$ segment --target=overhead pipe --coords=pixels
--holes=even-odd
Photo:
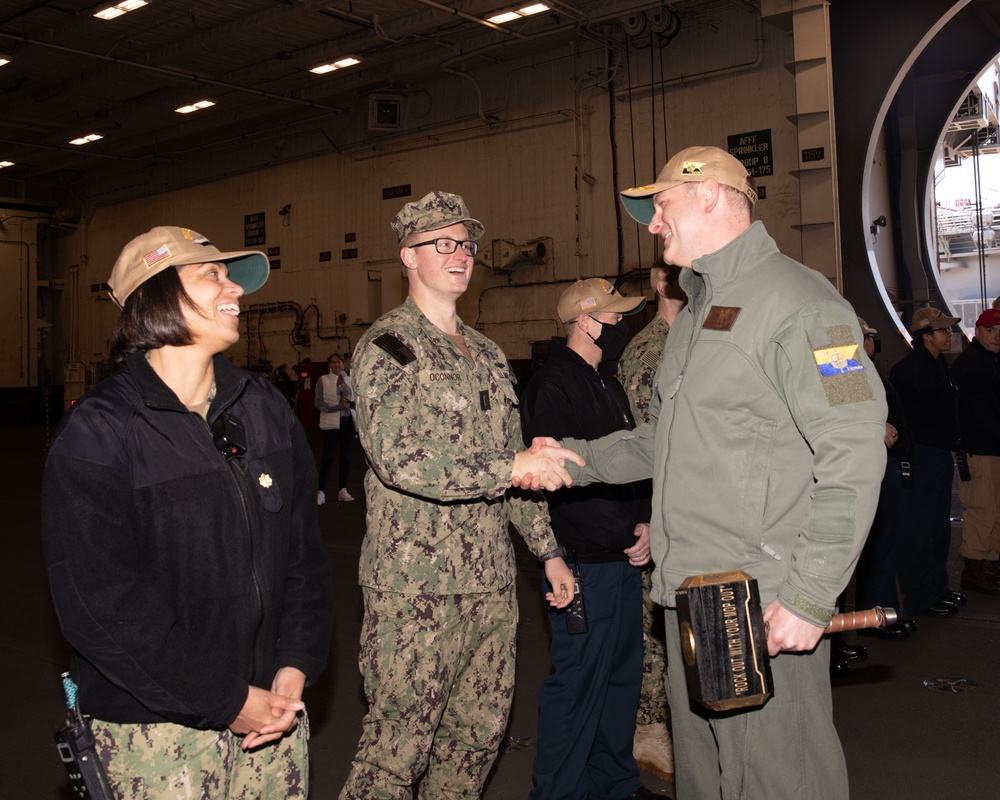
[[[596,16],[586,17],[576,14],[577,22],[560,25],[521,38],[525,41],[532,42],[547,38],[563,32],[572,27],[578,34],[603,47],[618,44],[591,30],[594,25],[617,19],[626,14],[661,6],[661,2],[621,0],[615,3],[607,3],[602,6],[602,13]],[[442,66],[484,55],[494,50],[509,47],[512,43],[508,40],[498,40],[453,57],[447,61]]]
[[[221,39],[237,36],[250,29],[266,26],[273,27],[291,17],[323,8],[329,5],[328,0],[298,0],[292,5],[279,4],[208,29],[165,46],[139,54],[134,61],[119,60],[112,66],[104,66],[87,69],[81,76],[81,81],[84,85],[113,79],[124,68],[134,67],[156,63],[169,63],[193,48],[204,48]],[[60,33],[73,40],[85,39],[85,27],[93,24],[91,17],[82,17],[79,23],[60,29]],[[46,42],[31,42],[45,46]]]
[[[459,10],[453,7],[434,2],[434,0],[417,0],[422,4],[451,14],[471,22],[479,24],[515,38],[522,39],[528,38],[510,28],[502,26],[492,22],[487,19],[483,19]]]
[[[476,79],[464,69],[447,67],[441,67],[447,73],[464,79],[471,83],[477,96],[478,112],[478,117],[485,125],[490,126],[500,121],[499,117],[489,116],[485,109],[485,103],[484,94],[480,85]]]
[[[491,126],[501,121],[493,115],[506,106],[506,81],[504,102],[491,112],[486,110],[483,92],[479,84],[473,76],[463,68],[455,68],[453,64],[471,59],[508,46],[510,41],[499,40],[452,57],[443,62],[440,67],[444,72],[464,78],[473,84],[479,101],[479,117],[484,124]],[[616,47],[618,44],[592,31],[593,26],[613,19],[618,19],[622,14],[661,6],[661,2],[644,2],[638,3],[624,2],[603,6],[601,15],[594,17],[587,17],[574,10],[573,17],[578,21],[572,24],[579,34],[603,47]],[[547,38],[567,29],[571,25],[561,25],[527,36],[518,36],[523,41],[534,41]],[[435,3],[430,0],[418,0],[425,4],[440,8],[439,4]],[[569,8],[559,3],[562,8]]]
[[[138,70],[164,75],[194,84],[206,84],[276,100],[341,113],[344,109],[324,104],[219,80],[195,73],[173,68],[156,66],[105,55],[34,39],[27,36],[0,31],[0,37],[28,44],[129,67]]]
[[[574,88],[574,129],[575,139],[574,172],[575,216],[575,237],[576,241],[575,254],[577,261],[577,279],[583,279],[584,254],[581,247],[583,238],[582,203],[583,191],[581,182],[593,187],[595,180],[586,170],[587,162],[585,154],[587,137],[584,136],[584,124],[586,109],[584,105],[584,95],[589,92],[606,87],[612,83],[621,64],[615,64],[613,68],[608,64],[601,70],[596,69],[586,73],[578,79]],[[583,81],[589,77],[597,77],[602,71],[605,77],[589,86],[582,86]]]
[[[763,21],[758,12],[751,6],[747,10],[752,9],[755,17],[755,28],[756,54],[753,60],[743,63],[687,75],[683,75],[655,82],[630,87],[616,91],[615,94],[619,99],[639,93],[658,90],[666,86],[683,85],[694,82],[749,71],[759,66],[763,62],[764,46]]]

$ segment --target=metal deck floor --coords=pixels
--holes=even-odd
[[[834,685],[835,718],[846,752],[853,800],[993,800],[1000,795],[1000,692],[1000,598],[969,593],[969,604],[953,619],[920,618],[918,632],[902,643],[863,638],[870,659]],[[72,797],[51,737],[62,718],[59,676],[69,658],[52,610],[39,541],[39,494],[47,431],[40,427],[3,428],[0,490],[8,513],[0,621],[0,685],[7,687],[11,713],[0,731],[0,798],[59,800]],[[361,595],[357,583],[357,561],[364,525],[361,454],[357,447],[349,490],[358,500],[352,503],[329,502],[319,510],[324,539],[334,567],[336,625],[329,670],[305,696],[311,719],[311,797],[325,800],[336,797],[346,777],[366,708],[356,662],[361,616]],[[536,693],[549,668],[547,627],[538,585],[538,565],[523,546],[518,546],[518,592],[520,604],[518,678],[507,742],[490,776],[484,800],[524,799],[530,789],[537,712]],[[947,692],[923,688],[924,679],[937,677],[973,679],[979,686],[970,692]],[[957,588],[961,564],[957,553],[960,525],[954,524],[951,562],[952,588]],[[649,788],[673,790],[671,785],[644,774]],[[309,434],[318,455],[319,432]],[[961,516],[956,494],[955,517]]]

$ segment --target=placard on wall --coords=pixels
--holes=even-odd
[[[265,212],[245,215],[244,220],[244,247],[257,247],[263,245],[266,241],[265,218]]]
[[[742,162],[751,178],[773,175],[773,158],[771,129],[728,135],[728,152]]]

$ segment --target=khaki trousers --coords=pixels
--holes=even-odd
[[[959,481],[960,498],[964,507],[960,553],[964,558],[979,560],[996,560],[1000,554],[1000,456],[969,455],[968,460],[972,481]]]

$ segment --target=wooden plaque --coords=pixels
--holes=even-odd
[[[676,593],[681,642],[690,699],[715,711],[730,711],[760,706],[774,693],[764,626],[756,580],[739,570],[701,575],[687,578]]]

